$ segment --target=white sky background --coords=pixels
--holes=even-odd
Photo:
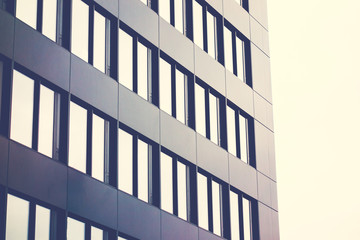
[[[292,0],[268,0],[268,6],[273,96],[275,132],[280,229],[281,240],[335,240],[360,239],[360,38],[360,0],[321,0],[300,2]]]

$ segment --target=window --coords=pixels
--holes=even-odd
[[[161,209],[162,209],[170,213],[173,213],[173,159],[169,156],[167,154],[161,153],[160,162],[160,181],[161,205]]]
[[[81,0],[72,0],[72,14],[71,18],[72,22],[71,31],[71,51],[76,55],[88,63],[88,55],[89,33],[89,7],[86,3]]]
[[[236,2],[237,3],[241,6],[247,11],[248,11],[248,0],[235,0]]]
[[[184,33],[185,33],[185,28],[184,30],[185,22],[184,24],[185,18],[184,10],[185,8],[185,1],[183,0],[159,0],[159,15],[165,20],[176,28],[179,32]]]
[[[81,222],[70,217],[68,217],[67,220],[67,240],[80,240],[85,239],[85,223]]]
[[[50,237],[50,210],[44,207],[37,205],[36,206],[36,213],[35,232],[35,239],[38,240],[42,240],[49,239]]]
[[[231,235],[231,239],[234,240],[240,240],[240,232],[239,209],[239,205],[238,194],[237,194],[232,191],[230,191],[230,221]]]
[[[160,94],[159,99],[160,110],[161,109],[170,115],[174,116],[178,120],[184,124],[189,124],[188,119],[188,79],[187,75],[183,73],[183,70],[180,70],[180,66],[176,64],[171,64],[167,61],[160,57],[159,70],[160,68],[159,77],[159,90]]]
[[[198,204],[198,223],[199,227],[209,230],[208,203],[208,188],[207,177],[200,173],[198,173],[197,176],[197,186],[198,192],[197,196]]]
[[[244,236],[244,240],[251,240],[252,233],[251,220],[251,202],[245,198],[243,196],[242,201],[243,219]]]
[[[119,41],[118,46],[118,53],[119,59],[118,63],[119,73],[118,78],[120,83],[129,89],[135,92],[140,96],[146,100],[151,102],[152,98],[152,87],[151,83],[152,75],[152,53],[151,49],[144,44],[142,40],[138,37],[134,37],[128,33],[132,30],[124,30],[120,27],[118,37]],[[127,28],[125,25],[123,28]]]

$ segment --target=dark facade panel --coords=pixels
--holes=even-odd
[[[227,20],[235,27],[245,36],[249,39],[250,39],[250,22],[249,24],[250,18],[249,13],[241,6],[235,1],[233,0],[223,0],[224,6],[224,16],[226,20]]]
[[[228,163],[228,155],[227,151],[216,145],[212,142],[199,134],[197,134],[197,162],[198,166],[219,178],[226,182],[229,182]]]
[[[0,10],[0,53],[10,58],[14,57],[13,56],[14,32],[14,18],[9,14],[1,9]]]
[[[238,78],[232,73],[230,71],[226,70],[226,82],[227,98],[232,102],[251,116],[254,117],[254,104],[253,97],[254,93],[252,89]]]
[[[198,77],[224,96],[225,96],[225,68],[220,63],[215,60],[208,54],[204,51],[195,45],[194,44],[195,52],[195,73]]]
[[[5,185],[7,185],[7,176],[8,164],[8,160],[9,140],[5,139],[7,138],[0,137],[0,177],[0,184]]]
[[[268,207],[264,205],[261,203],[258,204],[259,212],[259,231],[260,239],[263,240],[278,240],[273,238],[272,215],[272,210]]]
[[[255,141],[256,161],[256,166],[257,170],[264,174],[268,176],[270,175],[269,157],[268,142],[268,132],[269,130],[264,126],[256,120],[254,121],[255,125]]]
[[[68,200],[67,204],[69,212],[73,213],[91,220],[113,229],[116,229],[117,225],[117,216],[116,212],[117,206],[117,190],[88,176],[68,167]]]
[[[273,123],[273,111],[272,105],[257,93],[255,91],[254,96],[254,103],[255,119],[256,119],[269,129],[270,129],[272,132],[274,128]]]
[[[14,60],[25,67],[58,86],[68,91],[69,89],[70,53],[66,50],[38,32],[19,20],[15,20],[15,27]]]
[[[192,41],[191,41],[185,36],[178,31],[178,30],[161,18],[160,19],[160,49],[162,50],[180,64],[190,71],[194,73],[194,48],[193,50],[194,45]]]
[[[160,209],[157,208],[139,200],[134,197],[120,191],[118,191],[118,231],[125,233],[129,235],[138,239],[145,240],[149,240],[160,239]]]
[[[257,179],[258,185],[258,200],[270,207],[272,206],[271,189],[271,182],[272,182],[269,178],[262,174],[258,172],[257,175],[258,181]]]
[[[198,227],[189,223],[177,217],[162,211],[161,214],[161,239],[164,240],[197,240],[198,238]]]
[[[118,0],[93,0],[100,5],[114,16],[117,17],[118,17],[118,9],[119,11],[118,4]]]
[[[269,36],[268,32],[257,20],[252,17],[250,17],[251,35],[251,41],[257,46],[268,56],[270,56],[269,49]]]
[[[143,99],[139,96],[120,84],[119,85],[119,121],[123,123],[144,135],[149,138],[158,143],[159,141],[159,109],[155,106]]]
[[[230,177],[229,175],[230,180],[230,184],[243,192],[256,199],[257,199],[258,195],[257,194],[257,174],[255,169],[238,158],[230,154],[229,155],[229,165]]]
[[[90,65],[74,55],[71,55],[71,72],[70,89],[70,93],[89,103],[95,107],[99,109],[105,113],[116,119],[118,115],[117,109],[118,89],[118,83],[113,79],[99,71]]]
[[[67,194],[66,190],[67,186],[67,167],[60,163],[50,159],[35,151],[15,142],[10,141],[8,180],[8,187],[51,204],[60,208],[66,209],[66,204]]]
[[[199,229],[199,240],[217,240],[224,239],[208,231],[204,230],[200,228]]]
[[[158,34],[158,15],[152,10],[140,1],[119,0],[119,19],[129,26],[138,33],[144,37],[149,41],[156,46],[158,46],[159,39]]]
[[[195,139],[196,135],[195,131],[180,122],[171,116],[164,112],[160,110],[161,122],[161,145],[162,145],[172,151],[178,155],[195,164],[196,164],[196,141]]]

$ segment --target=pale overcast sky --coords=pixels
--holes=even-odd
[[[335,240],[360,239],[360,94],[360,1],[352,0],[337,1],[333,0],[300,1],[288,0],[268,0],[269,28],[275,131],[280,230],[281,240]]]

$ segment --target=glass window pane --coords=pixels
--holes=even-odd
[[[183,25],[183,15],[184,17],[183,10],[183,0],[174,0],[175,20],[175,28],[182,33],[184,32]]]
[[[231,235],[231,239],[234,240],[240,240],[239,223],[239,213],[238,198],[238,194],[234,193],[235,192],[230,191],[230,219]]]
[[[138,95],[147,100],[148,100],[148,58],[148,48],[139,42],[138,41],[137,47],[138,45],[138,70],[137,68],[138,73],[137,77],[138,87]]]
[[[54,41],[56,41],[56,28],[57,8],[57,0],[43,0],[43,12],[42,33],[49,38]]]
[[[160,59],[160,74],[159,79],[160,97],[159,102],[160,100],[160,109],[161,109],[166,112],[170,115],[172,115],[172,111],[171,92],[171,65],[167,62],[161,58]]]
[[[218,235],[221,236],[221,215],[220,196],[220,186],[217,182],[213,181],[212,182],[212,201],[213,219],[213,232]]]
[[[186,113],[185,104],[185,94],[186,82],[186,78],[184,74],[178,70],[176,68],[176,118],[181,122],[185,124]]]
[[[118,65],[119,77],[119,82],[126,87],[131,90],[133,90],[133,39],[131,36],[121,29],[119,29],[119,37],[118,35],[119,42],[118,55],[119,61]]]
[[[118,239],[119,240],[127,240],[127,239],[119,236]]]
[[[34,81],[26,76],[15,70],[13,72],[12,104],[11,107],[11,125],[10,138],[27,146],[31,148],[32,144],[33,117],[33,107],[34,85]]]
[[[103,240],[103,230],[95,227],[91,226],[91,240]]]
[[[36,214],[35,233],[35,240],[46,240],[50,239],[50,210],[41,206],[37,205],[36,206]]]
[[[205,112],[205,89],[200,86],[197,84],[195,84],[195,107],[196,127],[196,131],[204,136],[206,136],[206,130]]]
[[[28,240],[28,229],[29,207],[29,202],[9,194],[7,196],[7,205],[6,228],[6,240],[14,240],[12,239],[21,240]]]
[[[93,63],[94,67],[95,67],[99,70],[105,73],[105,29],[106,21],[105,17],[100,14],[96,11],[94,11],[94,47],[93,52],[94,50]]]
[[[198,223],[199,227],[201,227],[207,230],[208,230],[208,196],[207,181],[207,177],[199,173],[197,173],[197,178],[198,198]]]
[[[71,42],[71,52],[73,53],[85,61],[88,61],[88,40],[89,32],[88,34],[89,22],[89,6],[80,0],[72,0],[72,11]]]
[[[208,53],[211,56],[215,59],[216,57],[216,45],[215,47],[216,41],[216,19],[211,13],[207,12],[207,27]]]
[[[247,119],[243,117],[243,116],[239,114],[239,121],[240,127],[239,125],[240,131],[240,156],[241,160],[247,163],[248,161],[248,138]]]
[[[245,82],[244,69],[245,68],[244,63],[244,44],[242,40],[237,37],[236,38],[236,46],[237,64],[237,74],[238,78],[239,78],[244,82]]]
[[[170,0],[159,0],[159,15],[165,20],[169,23],[170,23]]]
[[[178,216],[186,221],[187,219],[187,190],[186,185],[187,187],[186,174],[186,165],[182,164],[181,162],[177,162],[177,178],[178,198]]]
[[[193,35],[194,43],[202,49],[204,49],[203,42],[203,21],[202,6],[195,0],[193,0]]]
[[[40,85],[40,92],[39,115],[39,122],[38,151],[43,154],[51,158],[53,155],[53,143],[54,121],[54,97],[55,93],[47,87]]]
[[[134,193],[133,192],[133,140],[133,136],[130,134],[120,129],[119,128],[118,143],[118,188],[130,194]]]
[[[242,198],[243,217],[244,233],[244,240],[251,240],[251,214],[250,201],[244,198]]]
[[[105,146],[105,123],[104,119],[101,118],[94,114],[93,113],[92,140],[92,177],[93,177],[101,181],[104,181],[104,166]]]
[[[86,174],[86,156],[87,134],[87,110],[72,102],[70,102],[70,115],[69,138],[69,158],[68,165]]]
[[[149,172],[148,168],[149,162],[149,145],[146,143],[138,139],[138,198],[146,202],[148,202],[148,186]]]
[[[235,118],[235,111],[231,108],[228,105],[227,107],[227,127],[228,145],[228,152],[236,156],[236,135]]]
[[[218,144],[219,143],[218,138],[218,115],[219,112],[218,107],[218,98],[214,96],[214,95],[210,93],[209,96],[209,102],[210,120],[210,140],[216,144]]]
[[[67,240],[84,240],[85,238],[85,224],[72,218],[68,217],[67,220]]]
[[[24,22],[33,28],[36,29],[37,19],[37,0],[16,0],[16,17]]]
[[[232,41],[232,33],[228,28],[224,27],[224,42],[225,60],[225,66],[229,71],[233,72],[233,58]]]
[[[173,213],[173,177],[172,173],[173,169],[173,159],[169,156],[163,153],[161,153],[160,160],[160,187],[161,199],[161,209],[162,209],[170,213]]]

